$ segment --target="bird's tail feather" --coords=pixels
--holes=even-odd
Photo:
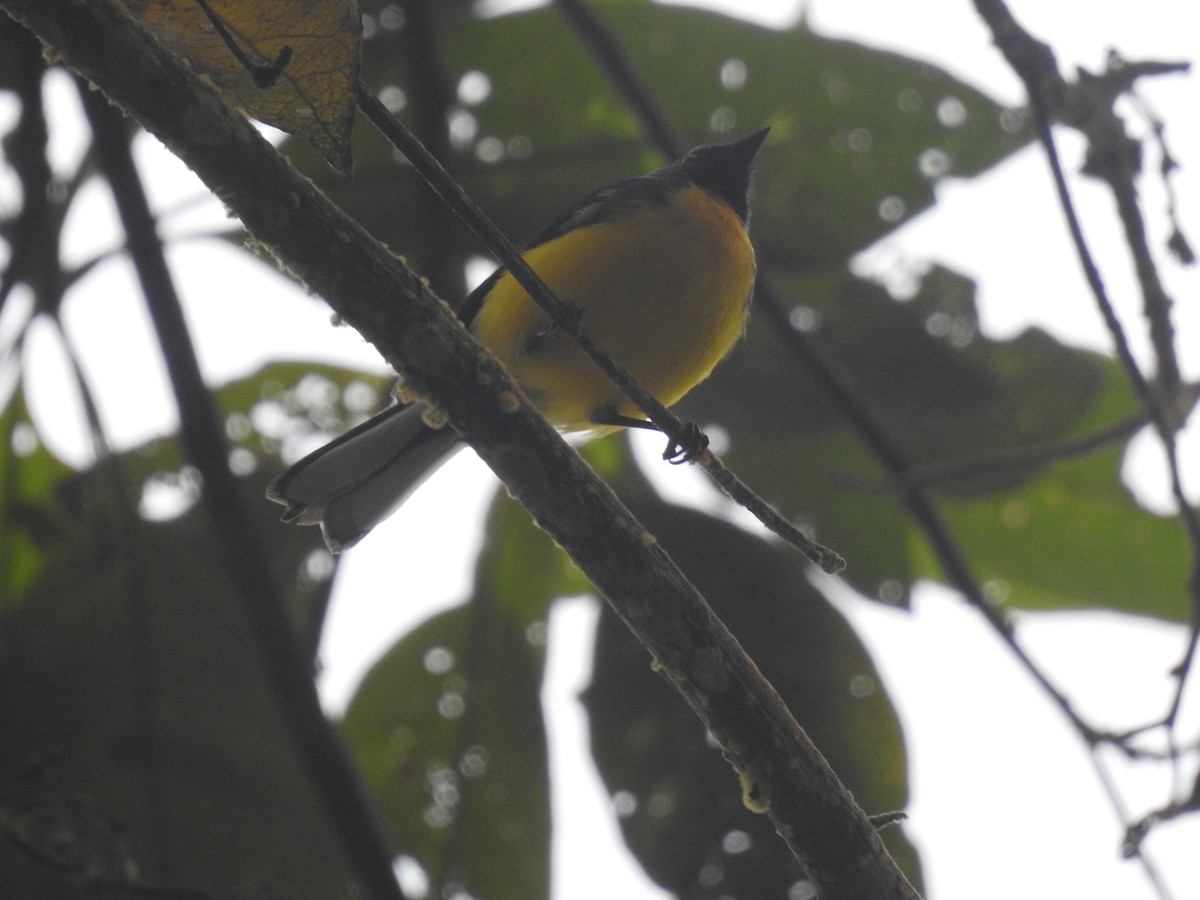
[[[423,406],[392,406],[291,466],[268,486],[267,497],[287,507],[282,519],[298,524],[320,524],[326,542],[332,552],[338,553],[360,540],[370,529],[394,512],[433,471],[452,454],[461,439],[451,428],[432,429],[422,420]]]

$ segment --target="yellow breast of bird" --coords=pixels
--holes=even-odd
[[[741,220],[729,207],[699,188],[690,187],[675,193],[667,204],[646,207],[613,221],[574,230],[526,252],[525,258],[557,295],[580,308],[582,329],[668,407],[709,375],[742,334],[756,270],[753,251]],[[505,274],[487,295],[471,328],[501,361],[551,423],[564,430],[593,429],[592,418],[597,409],[616,409],[621,415],[642,417],[568,336],[551,329],[549,319],[510,275]]]

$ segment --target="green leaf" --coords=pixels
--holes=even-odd
[[[1021,117],[932,65],[850,43],[822,38],[803,25],[779,32],[711,12],[623,0],[593,4],[624,45],[630,62],[689,145],[712,142],[769,124],[775,128],[760,157],[754,202],[754,232],[762,260],[789,269],[840,262],[933,203],[933,186],[941,175],[972,176],[1026,143]],[[553,6],[488,19],[469,15],[462,4],[437,4],[421,19],[394,29],[380,28],[364,42],[364,78],[378,90],[403,91],[402,116],[439,151],[447,168],[513,240],[525,241],[575,198],[605,183],[650,170],[665,161],[649,149],[632,114],[584,45]],[[382,139],[363,127],[356,138],[356,175],[353,182],[332,178],[298,148],[292,153],[336,202],[423,272],[454,279],[433,286],[453,297],[459,292],[458,264],[481,251],[473,236],[431,208],[428,190]],[[453,92],[467,74],[488,86],[482,101],[460,105]],[[445,149],[441,131],[449,106],[470,130]],[[365,12],[376,14],[386,3],[364,3]],[[423,130],[432,121],[438,133]]]
[[[525,508],[499,492],[489,512],[485,530],[485,543],[481,551],[476,570],[476,591],[490,594],[507,614],[528,626],[543,622],[550,604],[559,597],[591,591],[591,585],[561,549],[533,522]]]
[[[54,456],[41,442],[28,411],[22,382],[18,381],[9,400],[0,412],[0,472],[5,473],[0,483],[0,614],[10,611],[21,599],[42,571],[49,551],[58,538],[61,517],[65,515],[55,489],[74,471]]]
[[[1073,349],[1034,329],[1003,342],[979,336],[971,282],[935,267],[911,301],[895,302],[878,287],[841,274],[781,280],[782,295],[800,300],[792,309],[812,330],[806,338],[824,347],[845,369],[869,409],[916,474],[931,478],[925,486],[979,575],[1019,608],[1108,608],[1179,620],[1186,614],[1187,553],[1180,523],[1141,510],[1119,481],[1119,463],[1126,439],[1119,436],[1084,457],[1047,467],[1047,448],[1129,420],[1139,407],[1117,364],[1099,354]],[[759,317],[752,324],[747,342],[680,406],[687,418],[720,424],[731,436],[725,459],[750,485],[849,559],[846,578],[863,593],[899,602],[915,579],[945,577],[878,460],[795,350]]]
[[[528,641],[526,633],[492,596],[477,596],[466,605],[436,616],[402,638],[368,674],[343,719],[342,728],[403,854],[418,861],[438,893],[455,885],[475,896],[517,900],[548,896],[550,826],[546,748],[540,703],[541,652]]]
[[[78,512],[64,523],[38,578],[0,619],[0,772],[5,772],[4,819],[10,840],[0,842],[0,880],[12,896],[78,897],[78,878],[122,879],[135,872],[156,885],[228,895],[253,883],[280,895],[349,898],[354,892],[348,871],[278,713],[257,644],[252,640],[216,533],[197,507],[169,522],[148,522],[136,515],[136,502],[114,495],[115,469],[126,457],[79,475],[70,485]],[[277,546],[279,569],[297,572],[308,550],[298,541],[290,553]],[[265,479],[248,488],[260,499]]]
[[[402,638],[368,674],[348,710],[342,726],[403,852],[418,861],[436,886],[458,885],[474,895],[517,900],[547,896],[549,880],[549,783],[540,694],[547,609],[554,598],[586,589],[586,582],[566,557],[511,499],[499,493],[489,513],[472,598],[463,606],[434,617]]]
[[[869,404],[870,409],[908,457],[919,464],[994,451],[999,445],[1041,442],[1066,433],[1087,415],[1106,385],[1109,362],[1097,354],[1074,350],[1033,329],[1007,342],[981,337],[974,302],[974,282],[937,266],[926,275],[915,298],[897,303],[879,286],[837,270],[775,282],[788,314],[806,325],[811,342],[831,354]],[[682,405],[689,415],[722,423],[734,436],[735,444],[759,437],[781,438],[847,428],[847,416],[795,347],[759,310],[754,313],[747,340]],[[1129,401],[1122,414],[1130,414],[1136,406]]]
[[[1192,606],[1187,586],[1191,568],[1191,547],[1178,517],[1161,517],[1139,507],[1119,479],[1121,447],[1113,447],[1093,457],[1057,464],[1016,491],[973,499],[954,498],[942,504],[948,521],[993,601],[1022,609],[1049,610],[1103,608],[1184,623],[1191,620]],[[936,577],[938,569],[919,537],[914,534],[914,557],[918,569]]]
[[[157,440],[75,474],[27,436],[11,441],[13,428],[29,426],[19,391],[5,408],[6,448],[28,447],[5,464],[7,501],[27,504],[46,527],[34,528],[5,505],[3,553],[35,548],[37,567],[5,569],[5,602],[0,608],[0,765],[8,840],[0,843],[0,882],[21,896],[75,898],[80,867],[93,867],[92,877],[124,878],[134,864],[150,883],[226,895],[253,885],[285,896],[351,897],[356,890],[286,733],[213,530],[176,437]],[[280,363],[217,392],[237,466],[245,475],[246,502],[307,640],[314,647],[334,569],[316,531],[285,526],[264,496],[265,483],[280,470],[280,445],[314,430],[341,430],[379,402],[384,380],[327,366]],[[143,501],[156,490],[172,493],[179,509],[165,521],[144,518]],[[35,861],[48,854],[67,874]]]
[[[707,515],[667,505],[625,480],[622,496],[690,578],[774,686],[836,772],[868,812],[903,809],[907,796],[905,751],[898,720],[868,654],[846,622],[808,582],[803,561],[794,550],[769,543]],[[594,754],[607,786],[627,812],[620,821],[628,844],[653,878],[676,895],[700,898],[727,896],[784,897],[803,874],[767,818],[745,810],[734,772],[708,740],[693,712],[651,668],[649,655],[606,608],[597,637],[594,680],[586,695]],[[883,832],[911,879],[920,877],[915,853],[899,828]]]

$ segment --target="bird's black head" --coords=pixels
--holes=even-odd
[[[770,130],[768,126],[736,142],[700,146],[694,149],[678,162],[669,167],[693,183],[725,201],[743,221],[747,221],[749,216],[748,193],[754,160]]]

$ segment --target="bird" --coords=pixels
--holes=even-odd
[[[521,255],[552,291],[579,310],[582,329],[668,408],[706,378],[744,334],[756,273],[755,253],[748,234],[750,187],[755,160],[770,130],[765,127],[737,141],[698,146],[682,158],[648,174],[616,181],[593,191],[566,208],[527,245]],[[320,526],[327,546],[334,555],[352,546],[394,511],[462,442],[452,427],[434,427],[423,403],[395,403],[292,465],[268,485],[267,498],[284,505],[283,522]],[[560,431],[602,434],[628,427],[653,427],[566,333],[559,329],[504,267],[499,268],[467,297],[458,314],[476,338],[494,354],[545,418]]]

